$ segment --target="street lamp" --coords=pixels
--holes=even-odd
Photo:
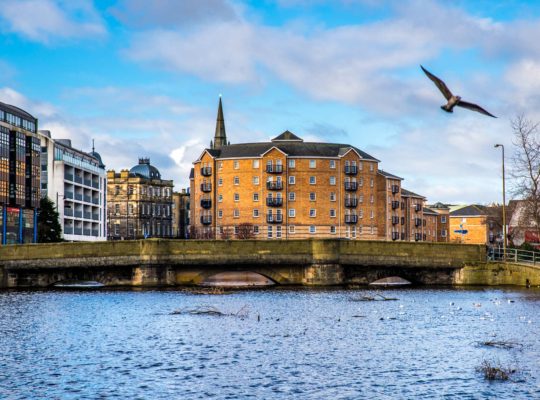
[[[504,145],[500,144],[495,144],[494,147],[496,148],[500,147],[502,150],[502,189],[503,203],[502,208],[503,230],[503,256],[506,261],[507,238],[506,227],[506,223],[505,200],[505,172],[504,159],[505,161],[504,152]]]

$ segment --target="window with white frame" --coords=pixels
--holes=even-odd
[[[240,210],[238,209],[234,209],[233,212],[233,217],[235,218],[239,218],[240,214]]]
[[[223,214],[223,210],[219,209],[218,212],[218,218],[222,218]]]
[[[314,225],[310,225],[309,229],[309,233],[311,234],[315,234],[316,232],[316,226]]]
[[[356,227],[354,226],[352,227],[351,228],[351,236],[352,238],[356,238]]]
[[[315,192],[311,192],[310,191],[309,196],[310,201],[315,201],[316,199],[316,194]]]
[[[336,234],[336,226],[330,226],[330,233],[332,234]]]
[[[218,167],[219,170],[222,170],[223,166],[223,162],[219,162]]]
[[[253,179],[253,184],[255,185],[259,185],[259,178],[258,176],[254,176]]]
[[[259,217],[259,209],[253,209],[253,217]]]
[[[282,236],[282,228],[281,226],[277,226],[276,229],[276,236],[277,238],[281,238]]]
[[[295,168],[295,160],[293,159],[289,159],[288,162],[288,167],[291,168]]]
[[[237,202],[241,199],[240,198],[239,193],[234,193],[234,201]]]
[[[336,185],[336,177],[334,176],[330,176],[330,177],[329,181],[330,185]]]
[[[221,178],[218,178],[218,186],[222,186],[223,184],[223,178],[219,177]]]
[[[316,209],[310,209],[309,213],[310,217],[314,218],[315,216],[316,218]]]
[[[239,169],[239,161],[237,160],[236,159],[233,163],[233,168],[235,169]]]
[[[224,195],[220,194],[218,196],[218,202],[222,202],[223,200],[223,196]]]
[[[330,195],[330,201],[336,201],[336,194],[335,192],[331,192]]]
[[[315,185],[316,183],[316,177],[314,176],[310,176],[309,179],[309,184],[311,185]]]
[[[289,176],[289,184],[291,185],[295,184],[295,176]]]
[[[237,235],[238,235],[239,231],[239,227],[238,226],[234,226],[234,234]]]
[[[255,235],[259,234],[259,227],[258,225],[254,225],[253,228],[253,232]]]
[[[334,209],[330,209],[330,217],[334,218],[335,216],[336,218],[336,210]]]
[[[289,217],[293,218],[294,217],[296,216],[295,209],[289,209]]]
[[[447,219],[446,220],[446,216],[441,216],[441,223],[446,223]]]
[[[336,168],[336,164],[335,160],[330,160],[329,163],[329,167],[330,169],[334,169]]]
[[[309,160],[309,168],[316,168],[316,160]]]
[[[444,237],[448,236],[447,235],[447,232],[444,228],[441,232],[441,236]]]
[[[268,226],[267,229],[267,236],[268,238],[272,238],[273,234],[273,231],[272,226]]]
[[[363,203],[363,195],[359,195],[359,203]]]
[[[369,169],[370,171],[374,171],[374,164],[372,163],[370,163],[370,168]]]
[[[374,212],[372,209],[370,212],[370,218],[373,219],[374,217]]]
[[[252,164],[253,168],[259,168],[259,160],[257,159],[258,160],[253,160]]]
[[[289,232],[290,234],[294,234],[295,232],[295,227],[294,225],[290,225],[289,228]]]
[[[370,195],[370,203],[372,203],[373,205],[374,201],[374,195]]]
[[[295,196],[295,192],[289,192],[289,201],[295,201],[296,197]]]
[[[370,178],[370,187],[374,187],[374,179],[372,178]]]
[[[235,185],[239,185],[240,181],[238,176],[235,176],[233,179],[233,184]]]
[[[361,176],[358,181],[358,186],[361,187],[363,186],[363,179]]]
[[[363,162],[361,161],[359,161],[358,166],[358,170],[361,170],[359,171],[363,170]]]
[[[362,219],[363,217],[363,210],[359,210],[359,218]]]

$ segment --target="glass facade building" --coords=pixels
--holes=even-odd
[[[36,136],[37,126],[37,119],[25,111],[14,106],[0,102],[0,244],[35,243],[37,238],[37,210],[39,206],[40,194],[40,149],[39,140]]]

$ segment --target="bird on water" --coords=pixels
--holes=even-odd
[[[434,83],[444,96],[448,102],[440,108],[447,112],[452,113],[455,106],[457,106],[481,113],[491,117],[498,118],[478,105],[476,104],[463,101],[460,96],[453,95],[444,82],[439,78],[434,75],[428,71],[421,65],[420,66],[421,68],[430,80],[434,82]]]

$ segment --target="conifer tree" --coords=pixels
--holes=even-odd
[[[45,197],[40,200],[40,208],[38,214],[38,243],[43,243],[58,242],[62,241],[61,234],[62,230],[59,221],[59,215],[53,202],[49,198]]]

